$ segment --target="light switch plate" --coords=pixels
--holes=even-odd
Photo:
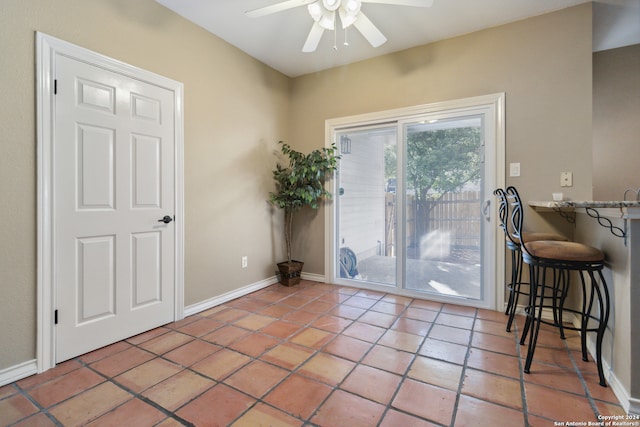
[[[520,163],[510,163],[510,176],[512,177],[516,177],[520,176]]]

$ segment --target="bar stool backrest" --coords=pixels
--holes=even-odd
[[[507,192],[501,188],[499,188],[494,191],[494,195],[496,195],[499,201],[498,214],[498,218],[500,222],[500,228],[502,228],[505,234],[508,239],[507,244],[512,249],[517,249],[520,245],[520,239],[515,236],[515,229],[512,222],[513,209],[510,209],[511,201]]]
[[[509,222],[508,227],[510,231],[510,238],[518,243],[523,250],[528,253],[525,243],[526,243],[523,239],[523,225],[524,219],[522,203],[518,192],[514,186],[508,186],[505,192],[507,201],[510,208]]]
[[[508,206],[505,191],[501,188],[497,188],[492,194],[496,195],[499,201],[498,212],[498,218],[500,222],[499,226],[503,229],[504,233],[508,235],[507,229],[508,211]]]

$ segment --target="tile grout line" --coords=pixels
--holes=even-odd
[[[38,413],[42,413],[51,421],[58,427],[64,427],[62,423],[57,420],[54,415],[50,413],[48,409],[44,407],[31,396],[29,392],[21,387],[16,382],[12,384],[17,391],[16,395],[21,395],[31,402],[38,410],[38,412],[19,419],[9,425],[14,425],[24,421],[38,414]]]
[[[222,384],[235,390],[253,399],[256,399],[248,393],[222,382],[224,380],[217,380],[195,370],[190,366],[185,366],[165,357],[166,354],[189,343],[184,343],[161,354],[155,353],[139,345],[164,335],[162,334],[136,344],[128,342],[131,346],[153,355],[155,359],[161,359],[180,367],[180,371],[147,388],[146,390],[174,377],[182,372],[188,371],[203,378],[213,381],[214,385],[210,387],[188,400],[173,411],[167,409],[148,398],[141,393],[137,393],[114,381],[110,381],[119,387],[164,413],[164,414],[186,426],[193,426],[193,424],[183,419],[177,415],[175,413],[218,385]],[[213,354],[223,349],[239,353],[244,355],[245,354],[228,347],[228,345],[221,345],[205,340],[200,337],[183,332],[178,329],[167,327],[168,331],[173,331],[194,338],[191,342],[198,340],[204,342],[220,346]],[[212,332],[220,329],[226,326],[234,325],[234,322],[254,314],[252,311],[247,314],[239,317],[230,321],[223,321],[222,326],[215,328]],[[224,377],[225,380],[249,364],[250,362],[241,366]],[[96,370],[79,360],[82,363],[95,372],[109,380],[115,377],[109,377]],[[117,374],[120,375],[152,360],[151,359]],[[259,360],[250,355],[246,355],[255,361]],[[254,407],[255,403],[247,409],[247,411]],[[230,309],[238,309],[235,307],[229,306]],[[239,340],[238,339],[228,343],[230,344]],[[202,316],[202,318],[209,318],[209,316]],[[207,357],[193,363],[195,364]],[[93,363],[103,359],[99,359],[91,363]],[[190,322],[183,327],[194,322]],[[242,416],[246,411],[241,414]]]
[[[332,386],[332,391],[320,402],[316,408],[305,421],[306,423],[314,425],[311,420],[318,414],[318,412],[323,406],[331,397],[339,389],[347,393],[354,394],[344,390],[340,389],[340,386],[346,379],[355,369],[368,354],[382,337],[385,334],[383,333],[375,342],[371,343],[371,347],[369,349],[364,355],[360,357],[359,361],[355,362],[354,365],[344,377],[343,379],[334,386]],[[352,319],[352,324],[345,328],[337,334],[335,338],[330,341],[331,342],[341,335],[347,337],[354,338],[347,335],[343,335],[344,330],[351,326],[369,311],[378,302],[388,295],[386,292],[382,297],[378,298],[374,304],[358,316]],[[352,298],[360,292],[359,290],[341,303],[337,304],[338,305],[344,304],[348,306],[348,304],[345,304],[348,300]],[[299,366],[295,369],[297,370],[299,369],[311,360],[312,356]],[[322,346],[324,349],[329,343],[329,342]],[[350,306],[351,307],[359,308],[360,307]],[[319,348],[316,354],[320,352]],[[335,357],[339,357],[340,356],[332,355]],[[400,318],[400,315],[395,316]],[[389,330],[388,328],[385,329]]]
[[[319,349],[305,346],[300,346],[313,350],[313,353],[291,371],[276,364],[260,359],[260,356],[264,355],[269,350],[266,350],[255,357],[251,355],[246,355],[251,358],[253,362],[258,361],[268,364],[275,367],[289,371],[289,373],[281,380],[275,384],[259,398],[253,396],[238,388],[224,382],[227,379],[248,365],[249,363],[243,365],[227,375],[219,381],[209,377],[196,371],[193,372],[195,373],[217,382],[216,385],[221,384],[247,396],[254,400],[253,404],[248,407],[235,418],[233,419],[232,423],[237,421],[254,408],[260,403],[264,404],[286,414],[306,423],[310,423],[310,420],[317,411],[333,393],[338,386],[333,387],[332,392],[328,394],[327,398],[321,402],[313,413],[306,420],[297,415],[286,411],[262,399],[294,374],[314,357],[321,352],[321,348],[325,347],[330,343],[328,342]],[[295,311],[299,310],[303,310],[304,306],[318,300],[330,292],[326,292],[310,299],[309,302],[298,307],[290,306],[286,306],[291,308]],[[304,323],[300,329],[313,328],[311,324],[316,321],[319,317],[328,313],[327,310],[323,312],[317,313],[318,317]],[[228,326],[235,325],[235,322],[250,315],[256,313],[250,313],[228,322],[226,321],[223,323]],[[280,344],[290,343],[289,338],[298,332],[295,332],[284,338],[274,337],[280,341]],[[229,347],[230,344],[239,340],[239,339],[231,342],[227,345],[223,346],[222,348],[242,354],[245,354]],[[294,294],[293,292],[292,294],[271,303],[265,307],[272,306]],[[329,385],[319,380],[302,375],[305,378],[324,385]],[[202,395],[200,394],[189,401],[180,407],[180,409]],[[247,330],[254,333],[259,333],[260,330]],[[277,320],[282,320],[282,318],[273,318]],[[191,370],[189,366],[184,368]],[[333,304],[336,306],[343,303]],[[357,319],[348,319],[354,321]],[[341,335],[341,332],[335,336]],[[358,317],[359,319],[364,313]],[[240,325],[236,327],[242,328]],[[350,372],[356,367],[354,366]],[[345,378],[349,375],[347,374]]]
[[[462,367],[460,379],[458,384],[458,388],[456,392],[456,397],[455,401],[450,422],[450,427],[454,427],[458,411],[459,404],[462,393],[466,371],[468,366],[468,362],[472,348],[473,337],[475,332],[475,327],[477,320],[478,313],[478,309],[476,308],[471,328],[464,361]]]
[[[313,412],[305,421],[305,425],[309,424],[314,425],[311,420],[317,414],[319,410],[330,398],[337,390],[339,390],[377,404],[381,404],[378,402],[373,400],[341,388],[340,386],[358,366],[362,365],[362,362],[383,337],[384,333],[373,342],[363,341],[371,344],[371,347],[362,355],[358,361],[353,361],[331,353],[325,353],[335,357],[355,363],[353,367],[338,384],[331,386],[333,389],[322,402],[318,404],[317,408]],[[385,405],[385,409],[381,415],[379,422],[381,422],[391,406],[391,404],[409,370],[411,365],[415,359],[417,352],[426,339],[426,334],[422,339],[422,343],[418,346],[418,350],[413,355],[413,360],[408,366],[406,371],[398,385],[388,404]],[[342,331],[335,334],[337,336],[318,349],[314,348],[315,353],[298,366],[289,375],[289,376],[300,369],[310,361],[315,356],[319,353],[325,348],[339,336],[357,339],[348,335],[344,335],[343,332],[349,327],[345,327]],[[362,309],[365,311],[358,316],[353,318],[345,318],[352,321],[352,324],[369,312],[373,311],[377,313],[388,314],[371,309],[374,306],[390,294],[385,293],[379,298],[375,299],[376,303],[367,309]],[[411,298],[411,302],[405,305],[402,311],[395,315],[394,323],[403,315],[415,300],[415,298]],[[344,304],[350,307],[361,308],[357,306],[351,306],[346,303],[349,299],[357,295],[360,291],[359,290],[335,306]],[[370,326],[379,327],[387,331],[391,330],[390,327],[384,327],[364,322],[363,323]],[[319,382],[320,384],[329,385],[313,378],[308,377],[303,374],[299,374],[313,381]],[[421,419],[423,418],[411,413],[411,416]],[[403,351],[393,348],[382,345],[385,347],[398,351]],[[329,315],[329,311],[325,311],[322,315]],[[431,323],[430,330],[436,322],[430,322]],[[305,325],[311,327],[311,322]],[[297,309],[304,309],[303,305]],[[373,299],[365,296],[361,296],[364,298]],[[282,411],[282,408],[275,408],[278,409]],[[385,372],[389,371],[383,370]],[[274,386],[272,390],[276,387]]]
[[[79,360],[84,366],[93,372],[103,377],[106,381],[111,383],[130,394],[133,399],[138,399],[148,404],[161,412],[169,418],[177,421],[186,426],[193,427],[193,424],[175,414],[183,405],[182,405],[174,411],[170,411],[161,405],[155,402],[141,393],[165,381],[178,375],[189,368],[181,365],[182,369],[174,374],[153,385],[150,386],[140,392],[136,392],[132,390],[115,380],[115,376],[108,376],[97,370],[85,362]],[[129,399],[106,412],[89,421],[93,421],[107,414],[124,405],[132,399]],[[136,344],[132,346],[154,355],[156,359],[169,360],[159,355],[151,352],[143,348],[139,348]],[[118,376],[133,369],[154,359],[149,360],[144,362],[118,374]],[[215,386],[216,384],[191,399],[189,402],[200,396]],[[84,392],[90,389],[86,389],[81,392]],[[175,364],[175,362],[170,361],[170,362]]]
[[[304,422],[305,420],[294,414],[287,412],[262,399],[274,390],[291,376],[294,372],[270,362],[259,358],[271,349],[265,350],[257,356],[248,355],[228,346],[242,339],[238,338],[225,345],[221,345],[221,349],[226,349],[247,356],[251,358],[251,362],[247,362],[219,380],[212,378],[192,369],[191,366],[185,368],[199,375],[216,382],[217,384],[207,390],[207,391],[218,385],[223,385],[232,389],[255,401],[236,416],[231,422],[232,425],[261,403]],[[232,385],[223,382],[251,363],[258,361],[288,371],[288,374],[275,384],[266,392],[262,396],[257,398],[242,390]],[[258,313],[249,310],[248,314],[244,315],[232,320],[223,322],[223,326],[214,330],[218,330],[225,326],[232,326],[244,329],[252,333],[259,333],[260,329],[256,330],[251,330],[235,325],[237,321]],[[289,294],[262,307],[260,311],[268,307],[271,307],[298,293],[296,292]],[[299,307],[296,307],[284,304],[293,311],[301,310],[305,306],[318,299],[327,292],[312,298],[308,302]],[[278,346],[289,342],[289,338],[299,331],[296,331],[283,338],[277,337],[272,337],[279,341]],[[177,410],[186,406],[201,396],[205,391],[179,407]],[[311,327],[311,323],[317,319],[311,321],[304,323],[300,329]],[[307,361],[319,352],[313,348],[314,352],[307,360]],[[229,308],[247,311],[247,310],[233,306],[229,306]],[[274,322],[277,320],[282,320],[282,317],[275,318]],[[301,363],[296,369],[303,365]],[[265,336],[272,336],[267,334]],[[211,344],[220,345],[215,343]],[[202,341],[209,342],[207,340]]]
[[[600,413],[593,397],[589,389],[582,373],[565,338],[564,343],[565,350],[569,353],[568,354],[580,382],[584,390],[586,396],[597,420]]]
[[[524,366],[523,365],[521,347],[520,341],[518,338],[519,326],[515,320],[511,327],[516,331],[511,332],[514,338],[515,343],[518,362],[521,396],[523,404],[523,410],[525,426],[523,427],[530,427],[529,416],[528,403],[526,395]]]
[[[176,328],[166,325],[160,326],[167,330],[160,334],[138,343],[133,343],[125,340],[131,347],[130,348],[136,348],[145,352],[153,356],[153,359],[161,359],[181,367],[181,371],[159,382],[162,382],[184,371],[189,371],[197,375],[213,381],[216,384],[186,402],[174,411],[170,411],[152,401],[142,394],[133,391],[115,381],[114,377],[106,375],[89,365],[112,356],[113,355],[107,355],[94,361],[88,363],[83,361],[79,357],[75,359],[80,363],[82,367],[85,367],[96,373],[115,385],[131,394],[134,398],[138,398],[156,408],[167,415],[173,418],[179,418],[178,421],[188,424],[185,425],[191,425],[186,421],[174,415],[175,412],[198,398],[209,390],[217,385],[222,384],[235,390],[257,401],[238,417],[239,419],[245,413],[255,406],[259,401],[281,411],[283,410],[274,406],[262,400],[262,398],[257,399],[243,391],[225,383],[224,384],[224,379],[226,379],[233,375],[249,363],[245,364],[227,375],[221,380],[217,380],[192,369],[191,366],[184,366],[164,356],[175,349],[171,349],[164,353],[158,354],[146,348],[141,346],[145,343],[154,339],[159,338],[168,333],[173,331],[193,338],[190,342],[197,340],[214,344],[215,345],[220,345],[203,339],[201,336],[197,336],[181,331],[179,329],[186,326],[198,320],[193,321],[181,326],[180,328]],[[314,353],[301,364],[292,371],[281,381],[272,387],[269,392],[273,390],[287,378],[296,372],[318,353],[322,352],[322,349],[326,347],[333,339],[318,349],[302,346],[314,350]],[[247,314],[231,320],[222,322],[222,326],[214,329],[214,331],[220,329],[225,326],[234,326],[237,321],[257,313],[247,311]],[[314,298],[311,298],[309,302],[299,307],[288,306],[295,311],[304,309],[304,307],[314,301],[318,300],[329,292],[324,293],[319,295]],[[375,342],[371,343],[371,347],[355,364],[350,373],[357,367],[366,356],[382,337],[382,334]],[[253,361],[260,361],[271,365],[282,369],[282,367],[260,359],[259,357],[267,351],[266,349],[265,351],[256,357],[248,355]],[[220,346],[220,349],[225,349],[243,354],[241,351],[238,351],[229,347],[230,344],[239,340],[238,339],[231,342],[227,345]],[[355,318],[345,318],[353,322],[357,321],[366,313],[372,310],[371,308],[365,310],[362,314]],[[396,315],[396,322],[409,307],[412,304],[411,303],[404,305],[403,311]],[[295,332],[283,339],[277,337],[273,337],[279,340],[281,344],[289,342],[289,338],[295,334]],[[312,323],[317,320],[317,318],[303,324],[301,328],[311,328]],[[134,366],[124,371],[118,373],[117,375],[120,375],[133,369],[150,361],[148,360],[138,365]],[[288,295],[268,305],[269,306],[274,305],[292,295]],[[356,294],[357,292],[341,303],[334,304],[334,308],[338,305],[343,304]],[[316,313],[320,316],[328,315],[328,311]],[[375,299],[376,303],[380,301],[389,294],[384,294],[381,298]],[[233,306],[227,308],[245,311],[244,309]],[[355,338],[342,334],[343,331],[335,334],[336,336],[342,335],[346,337]],[[253,333],[259,333],[259,330],[250,330],[246,330]],[[323,382],[305,376],[305,377],[323,384]],[[123,405],[119,405],[104,414],[99,415],[101,416]],[[91,387],[80,392],[78,394],[94,388],[96,387]],[[175,348],[178,348],[189,343],[183,343]],[[128,350],[128,348],[117,352],[115,354]],[[342,357],[328,353],[333,356],[343,359]],[[339,387],[339,384],[334,387],[334,391]],[[208,316],[202,316],[202,319],[210,317]],[[389,331],[391,329],[380,327]],[[372,326],[379,326],[377,325],[373,325],[365,323]],[[346,380],[349,374],[345,375]],[[360,308],[355,306],[349,306],[351,307]],[[246,329],[239,326],[235,326],[244,329]],[[334,393],[332,392],[327,398]],[[321,403],[318,408],[323,405]],[[57,405],[63,402],[58,402]],[[415,301],[413,298],[411,302]],[[334,317],[340,317],[339,315]],[[149,388],[155,386],[155,385],[149,387]],[[75,395],[69,398],[69,399],[75,396]],[[350,361],[349,359],[344,359]],[[426,338],[426,335],[423,340]]]
[[[264,400],[264,398],[293,375],[305,364],[319,353],[319,349],[303,346],[302,347],[313,349],[313,353],[307,358],[292,370],[287,369],[274,363],[260,359],[260,356],[264,355],[269,350],[266,350],[256,357],[255,357],[253,361],[260,361],[269,365],[289,371],[286,375],[259,398],[250,395],[242,390],[223,382],[244,367],[248,365],[248,363],[239,368],[226,376],[220,382],[226,386],[246,395],[255,400],[250,406],[236,416],[230,423],[231,424],[235,423],[260,403],[264,404],[305,423],[308,421],[297,415],[290,412],[285,412],[284,408],[280,408]],[[304,323],[300,329],[290,334],[284,338],[274,337],[281,341],[279,345],[285,344],[290,342],[289,339],[297,334],[302,329],[312,328],[311,323],[318,319],[314,317],[314,319]],[[294,311],[302,310],[304,306],[318,300],[323,294],[310,300],[306,303],[299,307],[297,307],[286,305]],[[280,302],[297,293],[297,292],[280,299],[265,307],[269,307],[275,305]],[[237,351],[226,346],[222,347],[233,351]],[[310,379],[321,384],[323,383],[314,379]],[[282,320],[282,317],[276,318],[276,320]],[[253,332],[258,333],[259,330]]]
[[[330,398],[337,390],[339,390],[378,404],[380,403],[372,400],[346,390],[340,388],[340,386],[362,362],[382,337],[384,333],[374,342],[362,341],[371,344],[369,350],[363,354],[357,362],[331,353],[326,353],[322,350],[340,336],[356,339],[358,339],[342,333],[350,326],[347,326],[337,333],[335,333],[335,337],[323,345],[319,348],[309,347],[304,346],[302,347],[313,349],[314,353],[293,369],[280,381],[273,386],[260,398],[251,397],[257,400],[245,411],[235,418],[233,422],[235,422],[259,403],[265,404],[279,411],[290,415],[299,420],[303,421],[304,425],[315,425],[311,420],[316,416],[319,410]],[[332,388],[331,392],[319,403],[314,411],[305,419],[289,412],[285,412],[283,408],[279,408],[272,404],[263,400],[263,397],[267,395],[294,374],[299,375],[310,380]],[[312,359],[320,353],[325,354],[354,363],[354,365],[339,383],[334,386],[325,383],[319,380],[298,373],[296,373]],[[385,293],[379,298],[375,299],[376,302],[369,309],[363,309],[365,312],[354,318],[345,318],[353,323],[372,310],[372,307],[390,294]],[[354,296],[360,292],[360,290],[351,295],[342,302],[334,304],[333,310],[336,306],[344,304],[350,307],[357,308],[361,308],[356,306],[351,306],[345,303]],[[322,296],[330,293],[325,291],[325,294],[319,296],[308,303],[294,309],[303,310],[305,306],[309,304],[313,301],[319,300]],[[395,316],[397,321],[410,305],[410,303],[405,305],[403,310]],[[316,318],[304,324],[303,328],[312,328],[312,323],[318,319]],[[329,313],[329,310],[319,313],[319,316],[330,315],[337,317],[344,318]],[[291,333],[282,343],[288,343],[290,337],[296,333]],[[388,331],[391,329],[375,325],[364,323],[371,326],[380,327]],[[381,416],[380,422],[384,418],[385,410]],[[267,361],[261,361],[264,363],[272,364]],[[271,365],[281,368],[280,366],[273,364]],[[242,390],[235,389],[245,394]],[[362,297],[363,298],[373,299],[374,298]],[[224,378],[227,378],[233,374],[231,374]],[[415,299],[411,298],[412,303]],[[229,388],[231,386],[225,383]],[[313,328],[320,330],[320,328]],[[321,330],[325,332],[329,331]]]
[[[354,288],[352,293],[340,293],[341,285],[337,290],[333,287],[323,287],[321,293],[315,294],[309,292],[303,295],[299,292],[314,288],[312,284],[295,291],[281,292],[282,297],[272,301],[260,298],[260,294],[253,297],[250,293],[242,303],[226,306],[224,310],[217,311],[208,316],[199,316],[194,321],[174,326],[185,319],[158,327],[163,329],[161,333],[137,343],[123,340],[129,347],[88,362],[83,361],[80,356],[74,359],[81,365],[77,369],[86,368],[130,394],[132,398],[93,418],[95,420],[116,410],[136,398],[161,411],[165,416],[185,425],[194,425],[174,414],[218,385],[223,385],[248,397],[253,401],[246,409],[235,415],[231,423],[236,422],[261,403],[308,426],[316,425],[311,421],[325,404],[338,390],[376,404],[381,405],[377,400],[340,388],[359,366],[369,367],[398,376],[400,379],[389,399],[383,406],[377,425],[381,425],[392,410],[420,420],[434,422],[420,415],[393,407],[392,403],[407,380],[412,379],[409,374],[419,357],[447,361],[434,355],[430,356],[419,353],[426,345],[430,335],[437,324],[465,330],[463,326],[436,323],[442,314],[467,318],[472,316],[458,312],[446,312],[447,303],[440,303],[437,311],[432,308],[412,306],[418,299],[404,296],[409,302],[398,303],[390,300],[384,301],[390,294],[377,291],[368,295],[361,295],[367,290]],[[115,377],[155,359],[163,360],[180,367],[180,371],[145,389],[145,391],[185,371],[195,374],[212,382],[210,386],[171,411],[153,401],[141,393],[136,393],[118,382]],[[299,375],[317,383],[330,387],[329,393],[305,419],[264,400],[271,393],[294,374]],[[254,362],[261,362],[286,371],[286,375],[271,386],[257,398],[247,392],[224,382]],[[260,332],[268,325],[261,326],[257,329],[249,329],[235,324],[239,321],[255,314],[275,319],[270,324],[276,321],[285,321],[282,317],[299,311],[316,315],[303,323],[298,321],[288,321],[301,327],[284,338]],[[300,370],[321,353],[354,364],[335,385],[328,384],[320,380],[301,374]],[[192,366],[223,349],[248,357],[249,361],[218,380],[194,370]],[[90,366],[100,361],[129,349],[135,348],[149,354],[153,357],[112,376],[103,373]],[[362,361],[378,346],[412,355],[402,375],[376,366],[368,365]],[[261,358],[274,347],[289,343],[299,345],[312,351],[306,358],[291,370]],[[483,319],[479,309],[475,308],[472,322],[450,422],[450,426],[454,426],[458,415],[465,375],[468,369],[474,369],[469,366],[470,356],[473,351],[473,337],[481,332],[494,336],[499,336],[492,330],[485,332],[475,329]],[[215,351],[186,366],[165,356],[171,352],[195,341],[211,344],[218,347]],[[415,351],[410,352],[380,343],[385,334],[393,330],[421,337]],[[346,352],[352,357],[359,357],[357,360],[329,352],[327,348],[340,337],[354,339],[369,344],[369,348],[359,356],[359,352]],[[140,346],[150,341],[161,337],[172,331],[191,338],[191,339],[159,354]],[[310,329],[315,329],[334,336],[326,342],[316,347],[293,343],[289,340],[301,332]],[[253,334],[273,338],[277,343],[272,346],[267,346],[258,354],[248,348],[235,349],[230,346]],[[202,337],[229,326],[245,330],[250,334],[236,337],[225,345],[206,340]],[[345,335],[344,332],[356,322],[372,327],[379,328],[383,331],[374,341],[361,340],[358,336]],[[530,426],[524,378],[522,367],[521,347],[517,338],[517,332],[513,333],[518,361],[520,386],[525,426]],[[570,359],[591,407],[597,416],[598,412],[595,400],[588,387],[584,376],[578,367],[576,360],[565,341],[563,350],[568,351]],[[205,319],[218,320],[221,324],[199,336],[179,330],[195,322]],[[424,334],[392,329],[393,325],[403,318],[429,323]],[[349,321],[346,327],[340,328],[324,329],[312,325],[325,315]],[[31,402],[57,426],[62,426],[48,410],[35,402],[27,390],[14,383],[12,387]],[[388,327],[362,320],[365,315],[377,314],[393,315],[393,320]],[[436,313],[432,321],[428,322],[419,318],[411,318],[406,315],[411,307]],[[330,312],[334,309],[343,306],[362,310],[361,313],[352,317],[344,317]],[[227,321],[215,319],[215,315],[227,310],[239,310],[247,313]],[[290,309],[286,314],[278,316],[261,313],[265,308],[281,305]],[[373,308],[381,302],[402,306],[401,311],[395,312],[379,311]],[[369,299],[374,303],[365,309],[362,305],[349,305],[348,301],[355,297]],[[296,295],[300,298],[308,301],[296,307],[287,305],[284,300]],[[100,383],[82,390],[62,401],[50,406],[53,408],[75,397],[104,383]],[[328,309],[320,310],[323,306],[317,306],[314,311],[305,310],[306,306],[319,301],[332,305]],[[32,387],[33,389],[70,373],[67,372]],[[19,419],[18,423],[38,414],[37,412]],[[436,341],[449,342],[443,339],[433,337]],[[501,376],[505,375],[479,369],[486,372]],[[497,403],[501,407],[514,409],[509,406]],[[421,383],[430,384],[426,381],[415,379]],[[493,318],[486,318],[487,321],[494,322]],[[334,298],[322,299],[330,295]],[[482,401],[494,403],[483,398]],[[264,290],[260,292],[278,292]],[[518,327],[516,322],[516,332]]]
[[[392,408],[399,412],[432,423],[436,423],[432,420],[426,419],[416,414],[410,413],[398,408],[393,407],[392,403],[393,403],[404,383],[406,382],[407,378],[411,379],[408,375],[418,356],[420,349],[424,346],[429,335],[435,324],[437,318],[444,307],[443,303],[435,316],[424,336],[421,344],[416,351],[412,354],[412,358],[400,380],[385,409],[378,423],[378,427],[383,422],[386,416]],[[410,304],[404,307],[406,308],[401,312],[403,313],[408,310]],[[416,300],[413,298],[412,303]]]
[[[265,404],[285,413],[282,409],[274,406],[263,400],[262,397],[257,398],[235,387],[224,382],[224,381],[251,363],[256,361],[260,361],[282,369],[282,367],[260,359],[258,358],[269,350],[266,350],[256,357],[250,355],[246,355],[252,359],[252,361],[242,365],[219,380],[210,377],[198,371],[192,369],[192,366],[185,366],[177,363],[164,356],[175,349],[172,349],[162,354],[156,354],[138,345],[158,337],[154,337],[137,344],[130,344],[153,355],[158,358],[180,366],[182,370],[156,384],[158,384],[177,375],[181,372],[188,371],[206,379],[213,381],[214,385],[188,400],[173,411],[169,411],[160,405],[147,398],[141,394],[134,395],[147,403],[167,414],[172,418],[186,426],[193,426],[193,424],[179,417],[175,413],[197,399],[210,390],[219,385],[223,385],[232,389],[256,401],[239,414],[233,421],[234,423],[252,409],[259,403]],[[237,321],[257,313],[233,306],[227,306],[226,309],[233,309],[247,311],[247,314],[228,321],[222,321],[222,326],[215,328],[212,332],[221,329],[226,326],[233,326],[244,329],[250,332],[258,333],[258,330],[254,331],[234,325]],[[241,338],[236,339],[230,342],[226,345],[222,345],[214,343],[193,335],[188,334],[177,329],[170,328],[170,330],[186,335],[198,340],[220,346],[220,349],[211,354],[213,354],[223,349],[244,355],[246,354],[229,347],[229,345],[240,340]],[[265,396],[288,378],[294,372],[290,372],[279,382],[269,389],[263,396]],[[282,344],[288,342],[289,336],[284,338],[274,337]],[[294,294],[290,294],[265,306],[266,307],[274,305],[278,302]],[[304,328],[309,327],[310,321],[302,326]],[[302,308],[297,307],[287,306],[293,309],[298,310]],[[188,343],[185,343],[175,348],[178,348]],[[194,363],[195,364],[206,358],[206,357]],[[203,316],[203,318],[210,318],[210,316]],[[308,302],[315,301],[316,297]],[[128,391],[133,392],[123,387],[120,387]],[[127,369],[118,375],[128,371]],[[293,414],[289,414],[291,415],[301,420]],[[278,317],[273,319],[280,320]],[[211,315],[219,313],[217,312]],[[130,370],[136,367],[132,367]]]
[[[424,343],[429,332],[427,332],[416,352],[412,357],[411,362],[407,366],[404,373],[401,378],[396,387],[395,391],[392,393],[388,403],[386,404],[382,414],[376,425],[379,427],[392,407],[392,403],[396,397],[401,387],[404,382],[410,368],[413,364],[417,353],[420,349]],[[396,321],[401,317],[403,313],[407,312],[409,307],[415,299],[412,298],[411,302],[404,306],[403,310],[397,315]],[[372,347],[363,358],[366,357],[373,347]],[[433,325],[433,322],[432,325],[429,329],[430,330]]]

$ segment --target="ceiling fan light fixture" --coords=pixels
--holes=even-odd
[[[359,12],[354,14],[346,12],[343,7],[339,11],[342,28],[345,29],[354,24],[355,22],[358,18],[358,14]]]
[[[330,11],[334,11],[338,9],[339,8],[341,4],[341,0],[322,0],[322,3],[326,9]]]
[[[335,12],[327,10],[323,6],[323,0],[319,0],[314,3],[308,5],[308,9],[309,13],[315,22],[321,27],[326,30],[334,30],[335,26]]]
[[[339,10],[340,17],[343,30],[354,24],[358,18],[360,13],[361,4],[360,0],[347,0],[342,6]]]
[[[353,14],[357,14],[360,10],[361,5],[361,1],[359,0],[347,0],[344,6],[344,10],[345,9],[347,13]]]
[[[335,12],[325,11],[322,15],[318,22],[319,25],[323,28],[327,30],[334,30],[335,28]]]
[[[314,20],[315,22],[319,22],[322,16],[323,12],[321,0],[320,0],[316,2],[309,5],[308,4],[308,9],[309,13]]]

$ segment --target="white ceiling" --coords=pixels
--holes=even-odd
[[[230,43],[253,57],[291,77],[302,75],[413,47],[550,12],[590,1],[589,0],[435,0],[432,8],[422,8],[363,3],[362,10],[387,38],[388,42],[377,48],[372,48],[355,28],[349,28],[348,33],[349,46],[343,46],[344,31],[325,31],[316,52],[304,54],[301,50],[313,22],[305,5],[259,18],[251,18],[244,16],[246,11],[277,3],[283,0],[155,0],[161,4]],[[594,5],[594,52],[626,45],[640,43],[640,0],[595,0]],[[333,50],[335,33],[338,50]]]

